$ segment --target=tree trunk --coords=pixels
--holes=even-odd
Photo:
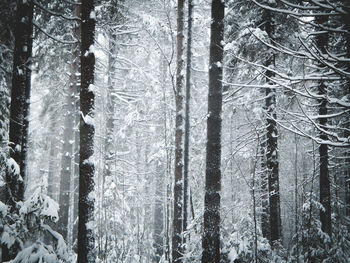
[[[345,179],[344,177],[345,183],[345,215],[350,218],[350,149],[345,149]],[[346,55],[347,59],[350,59],[350,19],[349,15],[344,15],[343,20],[344,26],[348,33],[345,40],[346,42]],[[345,137],[349,138],[350,134],[350,114],[348,113],[346,117],[347,127],[348,131],[345,131]],[[347,79],[346,83],[345,92],[346,94],[350,94],[350,79]],[[347,5],[344,5],[344,8],[347,13],[348,14],[350,13],[350,3],[347,3]],[[346,67],[346,72],[350,72],[350,63],[349,60],[346,64],[345,69]],[[350,224],[348,224],[348,228],[350,231]]]
[[[94,115],[94,92],[93,90],[95,57],[92,48],[94,41],[95,23],[94,0],[83,0],[81,7],[82,16],[81,35],[81,81],[80,104],[81,113],[80,124],[80,148],[79,171],[79,200],[78,211],[79,215],[78,232],[78,263],[91,263],[95,262],[94,243],[94,239],[92,226],[94,209],[94,199],[92,196],[94,189],[94,173],[95,169],[93,161],[91,158],[94,152],[93,144],[95,127],[93,123]]]
[[[9,134],[10,150],[10,156],[16,164],[12,164],[5,178],[7,190],[6,195],[6,203],[14,210],[17,201],[23,201],[25,188],[26,172],[26,159],[28,135],[29,113],[30,94],[31,82],[32,45],[33,39],[32,40],[33,29],[32,25],[33,15],[33,0],[24,1],[18,0],[17,5],[15,37],[15,45],[13,61],[12,86],[11,93],[10,120]],[[3,262],[14,258],[18,252],[19,246],[17,243],[9,250],[3,245],[2,258]],[[19,169],[16,169],[17,164]]]
[[[79,70],[79,42],[72,45],[72,58],[70,69],[69,85],[66,93],[66,107],[64,124],[63,139],[64,140],[63,144],[61,164],[61,170],[60,193],[59,197],[60,215],[58,225],[58,230],[66,241],[67,240],[68,234],[68,227],[70,203],[71,181],[72,177],[74,174],[73,162],[74,158],[74,137],[75,107],[76,93],[79,80],[78,76]],[[77,23],[73,29],[73,35],[77,38],[80,25]],[[75,10],[75,15],[79,16],[79,11]],[[80,9],[80,5],[76,5],[76,9]]]
[[[279,172],[278,149],[277,140],[278,142],[278,135],[276,119],[277,117],[276,110],[276,90],[273,88],[265,88],[265,108],[267,116],[266,121],[267,126],[266,131],[266,169],[268,176],[269,198],[270,243],[272,244],[281,238],[281,219],[280,204],[279,181]],[[270,39],[273,39],[274,32],[274,28],[271,11],[267,10],[264,10],[263,19],[264,23],[263,27]],[[274,66],[275,62],[275,55],[272,53],[265,63],[266,67]],[[270,79],[274,77],[274,72],[267,70],[266,73],[266,82],[272,85],[273,81]]]
[[[212,0],[211,13],[212,22],[211,23],[210,50],[209,73],[208,113],[207,124],[206,168],[205,187],[204,220],[204,230],[202,240],[202,246],[203,250],[202,257],[202,263],[220,263],[220,207],[221,175],[221,125],[222,121],[221,117],[222,107],[222,88],[223,68],[222,70],[223,54],[224,22],[224,3],[220,0]]]
[[[319,178],[320,192],[320,202],[324,209],[320,209],[320,215],[321,227],[324,232],[331,236],[331,204],[329,172],[329,166],[328,145],[322,142],[319,147],[319,157],[320,169],[319,167],[320,174]],[[326,97],[327,93],[327,88],[324,82],[320,82],[318,86],[318,93],[322,98],[318,99],[319,107],[319,116],[326,115],[328,111],[327,106],[327,101]],[[322,54],[326,54],[326,49],[328,41],[328,36],[327,32],[322,34],[317,34],[315,40],[317,46]],[[315,17],[316,24],[321,25],[325,24],[328,20],[328,16],[321,16],[323,15]],[[321,129],[326,130],[327,121],[327,117],[319,117],[318,120]],[[319,138],[323,141],[327,141],[328,137],[326,133],[321,131],[319,134]],[[321,67],[323,65],[318,65]]]
[[[18,0],[17,3],[17,13],[15,35],[15,44],[13,68],[11,97],[10,118],[9,140],[11,145],[10,156],[18,165],[20,169],[20,174],[10,173],[7,175],[6,182],[8,186],[8,200],[12,206],[17,201],[23,200],[24,192],[24,183],[26,179],[26,156],[27,148],[28,126],[29,104],[31,80],[32,45],[32,34],[33,30],[32,26],[33,12],[33,1],[30,0],[25,2]]]
[[[183,251],[182,246],[182,242],[183,210],[183,183],[182,179],[183,173],[182,174],[183,162],[183,150],[182,146],[183,128],[182,129],[183,121],[183,88],[184,76],[182,71],[184,66],[183,56],[184,42],[183,44],[184,36],[184,0],[178,0],[177,30],[177,58],[176,81],[176,92],[175,96],[176,108],[175,135],[175,152],[174,175],[174,210],[173,225],[172,248],[172,262],[177,263],[182,262]]]
[[[191,53],[192,45],[192,33],[193,11],[193,4],[192,0],[188,0],[188,23],[187,46],[187,53],[186,58],[187,56],[186,75],[186,90],[185,113],[185,126],[184,149],[184,190],[183,213],[183,231],[187,231],[188,209],[188,191],[189,178],[188,174],[189,166],[189,150],[190,128],[190,99],[191,79],[191,75],[192,57]],[[183,242],[186,243],[186,236],[183,237]]]

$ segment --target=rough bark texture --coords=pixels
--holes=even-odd
[[[82,16],[81,37],[81,81],[80,104],[81,113],[80,126],[80,148],[79,171],[79,200],[78,211],[79,215],[78,232],[78,263],[91,263],[95,262],[94,243],[94,239],[92,226],[94,209],[94,199],[91,194],[94,190],[94,164],[91,158],[93,154],[94,126],[92,122],[94,115],[94,93],[92,87],[94,80],[94,73],[95,57],[90,48],[94,43],[95,22],[94,7],[94,0],[83,0],[81,7]]]
[[[345,158],[345,192],[345,215],[350,218],[350,149],[346,149]],[[343,22],[348,33],[345,40],[346,42],[346,56],[349,60],[350,58],[350,17],[349,15],[344,15],[343,18]],[[345,131],[345,135],[348,139],[350,135],[350,114],[347,114],[347,118],[346,120],[347,124],[346,126],[349,131]],[[348,80],[346,82],[345,93],[350,94],[350,79],[346,79]],[[348,14],[350,13],[350,2],[343,6],[347,13]],[[345,67],[347,72],[350,72],[350,62],[347,62]],[[348,224],[348,229],[350,229],[350,224]]]
[[[176,109],[175,132],[175,144],[174,185],[174,204],[172,245],[172,262],[177,263],[182,262],[182,230],[183,212],[182,214],[183,206],[183,171],[182,173],[183,165],[183,150],[182,146],[183,128],[182,129],[183,121],[183,87],[184,77],[182,72],[184,67],[183,55],[184,23],[184,0],[178,0],[177,30],[177,59],[176,82],[176,90],[175,99]]]
[[[265,108],[267,116],[266,121],[266,171],[268,175],[269,200],[270,242],[272,245],[274,241],[281,239],[281,220],[280,203],[279,180],[279,175],[278,144],[278,135],[276,119],[278,118],[275,110],[276,106],[276,90],[273,88],[265,88]],[[274,27],[272,13],[268,10],[264,10],[263,19],[264,22],[263,27],[270,39],[274,39]],[[265,63],[266,67],[274,66],[275,62],[275,58],[273,54],[271,54]],[[269,85],[274,83],[270,80],[275,76],[272,71],[266,70],[266,81]]]
[[[320,202],[324,209],[320,209],[320,215],[321,227],[323,231],[329,235],[331,235],[331,204],[329,172],[329,167],[328,145],[323,143],[321,143],[319,147],[319,158],[320,166],[319,170],[320,174],[319,176],[320,196]],[[328,41],[328,34],[326,33],[316,35],[315,41],[317,46],[322,54],[326,54],[326,49]],[[328,111],[327,106],[327,101],[326,97],[325,97],[318,100],[319,106],[319,116],[326,115]],[[324,82],[320,82],[318,86],[318,95],[326,96],[327,92],[327,88]],[[328,21],[328,16],[316,16],[315,18],[316,24],[322,25]],[[326,130],[327,121],[327,117],[319,117],[318,120],[319,124],[322,129]],[[328,136],[323,132],[319,132],[319,138],[323,141],[328,141]],[[318,66],[322,68],[322,64]]]
[[[221,125],[222,121],[221,117],[222,107],[222,78],[223,72],[222,68],[223,56],[224,18],[224,3],[220,0],[212,0],[211,15],[212,21],[211,25],[210,48],[209,75],[208,109],[207,126],[206,166],[205,189],[204,218],[204,230],[202,240],[202,246],[203,250],[202,257],[202,263],[220,263],[220,207],[221,175]]]
[[[12,86],[11,93],[10,122],[9,132],[10,152],[10,157],[18,164],[20,171],[16,171],[15,165],[11,165],[10,169],[7,173],[5,178],[7,190],[6,195],[6,202],[10,207],[14,208],[17,201],[22,201],[24,197],[26,174],[26,159],[28,134],[29,101],[30,97],[31,79],[32,45],[33,41],[32,37],[33,29],[32,25],[33,15],[33,1],[30,0],[26,1],[17,0],[17,6],[15,36],[15,45],[13,61]],[[2,258],[3,262],[14,258],[18,252],[19,245],[16,244],[9,250],[3,245]]]
[[[190,128],[190,100],[191,78],[191,73],[192,57],[191,53],[192,45],[192,36],[193,8],[193,4],[192,0],[188,0],[188,23],[187,46],[187,51],[186,58],[187,56],[186,75],[186,91],[185,114],[185,126],[184,149],[184,191],[183,214],[183,231],[187,231],[188,209],[188,193],[189,177],[188,173],[189,167],[189,150]],[[184,242],[186,240],[184,236]]]
[[[29,105],[31,78],[31,70],[32,44],[33,40],[32,37],[33,1],[28,1],[24,3],[21,1],[17,1],[17,13],[15,35],[15,44],[13,68],[11,97],[10,120],[9,140],[11,148],[10,157],[19,165],[21,180],[13,173],[9,173],[7,177],[8,193],[8,200],[13,199],[13,201],[23,200],[24,190],[24,183],[26,179],[26,157],[27,147],[28,125]]]

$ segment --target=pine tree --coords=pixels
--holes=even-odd
[[[32,45],[33,41],[32,37],[33,29],[32,23],[33,17],[33,1],[30,0],[26,1],[17,0],[17,7],[15,33],[15,43],[13,59],[13,66],[10,113],[9,141],[11,146],[10,153],[11,163],[5,179],[7,191],[6,194],[6,203],[10,205],[12,212],[16,207],[16,202],[23,201],[24,197],[26,174],[26,158],[28,138],[29,110],[29,103],[31,82]],[[3,245],[2,261],[7,261],[15,257],[18,252],[19,246],[17,243],[9,250]]]
[[[82,21],[81,28],[81,79],[80,102],[81,115],[80,124],[80,148],[79,171],[79,199],[78,212],[79,216],[78,231],[78,263],[91,263],[95,262],[94,245],[94,239],[92,226],[94,209],[94,199],[92,195],[94,188],[94,175],[95,167],[92,158],[94,150],[93,147],[95,129],[93,124],[94,110],[94,100],[95,96],[93,91],[95,58],[93,51],[95,28],[95,23],[94,0],[83,0],[81,6]]]
[[[325,143],[321,143],[319,147],[320,169],[319,181],[320,189],[320,202],[323,207],[320,211],[320,215],[321,227],[324,232],[331,236],[331,198],[330,189],[329,168],[329,164],[328,145]],[[321,115],[328,115],[327,104],[327,89],[326,84],[321,80],[318,85],[318,93],[320,97],[319,101],[319,124],[322,129],[327,130],[327,118]],[[322,55],[326,54],[327,50],[328,42],[328,36],[327,32],[317,34],[315,38],[316,45]],[[324,15],[320,16],[319,15],[315,17],[315,23],[318,25],[323,26],[328,22],[328,17]],[[323,141],[327,141],[328,137],[326,133],[321,131],[318,137]],[[322,28],[318,28],[315,30],[322,30]],[[322,68],[322,64],[319,64],[319,67]]]
[[[65,106],[64,119],[63,141],[60,178],[60,194],[59,198],[60,210],[60,216],[58,224],[58,230],[62,235],[65,240],[67,240],[70,226],[68,225],[69,217],[71,194],[71,186],[72,178],[74,175],[74,148],[75,130],[74,132],[76,110],[75,106],[79,82],[79,68],[80,60],[79,56],[80,48],[79,38],[80,28],[80,22],[75,20],[72,31],[72,35],[77,38],[74,44],[72,44],[71,51],[71,55],[70,72],[69,83],[66,88],[65,94],[66,98]],[[75,11],[74,12],[76,17],[80,17],[80,8],[79,4],[74,6]],[[70,208],[74,210],[74,207]]]
[[[279,172],[278,149],[277,143],[278,137],[276,118],[277,118],[276,109],[276,90],[269,87],[265,89],[265,108],[267,116],[266,119],[266,143],[265,141],[266,148],[265,152],[266,156],[265,160],[266,162],[266,169],[268,182],[269,196],[269,222],[270,228],[269,235],[271,244],[281,238],[281,219],[280,204],[279,181]],[[274,27],[275,27],[272,13],[268,10],[263,10],[262,22],[262,26],[268,37],[272,40],[274,39]],[[267,68],[275,66],[275,55],[271,51],[263,65]],[[267,70],[265,74],[266,76],[266,83],[273,86],[272,78],[276,76],[273,71]]]
[[[184,181],[183,185],[184,189],[183,208],[183,231],[187,231],[188,210],[189,176],[189,152],[190,130],[190,97],[191,83],[192,49],[192,34],[193,12],[193,4],[192,0],[188,0],[188,22],[187,31],[188,29],[187,36],[187,51],[186,55],[187,59],[186,70],[186,90],[185,113],[185,126],[184,149],[184,169],[183,173]],[[185,243],[187,237],[183,237]]]
[[[184,77],[183,73],[184,63],[183,55],[184,45],[184,0],[178,0],[177,21],[177,38],[176,83],[176,90],[175,99],[176,109],[175,132],[175,136],[174,181],[174,200],[173,209],[174,213],[173,222],[172,249],[172,263],[178,263],[183,262],[182,258],[183,250],[182,245],[183,207],[183,156],[183,127],[182,129],[183,121],[183,87]]]
[[[207,125],[206,167],[205,186],[204,221],[204,230],[202,240],[203,253],[202,254],[202,263],[220,263],[220,211],[221,171],[220,165],[221,161],[221,131],[222,91],[222,73],[223,51],[224,23],[224,3],[220,0],[212,0],[211,15],[212,18],[210,40],[209,77],[208,110]]]

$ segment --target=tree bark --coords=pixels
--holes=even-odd
[[[266,121],[266,171],[268,175],[269,200],[270,242],[272,244],[281,238],[281,220],[280,203],[279,180],[279,171],[278,148],[278,135],[276,119],[277,119],[276,108],[276,90],[273,88],[265,88],[265,108],[267,116]],[[272,15],[269,10],[264,10],[263,19],[264,23],[263,27],[270,39],[274,39],[274,27]],[[273,67],[275,63],[275,55],[272,53],[265,62],[265,67]],[[273,85],[271,78],[275,76],[274,72],[267,70],[266,73],[266,83]]]
[[[12,84],[11,95],[10,118],[9,136],[10,148],[10,156],[16,164],[12,164],[7,173],[5,178],[7,190],[6,195],[6,202],[10,207],[12,211],[15,207],[17,201],[23,201],[24,197],[26,174],[26,168],[28,133],[31,78],[32,49],[33,37],[33,28],[32,24],[33,16],[33,0],[24,1],[18,0],[17,5],[15,36],[15,42],[13,62]],[[17,243],[9,250],[3,245],[2,258],[3,262],[13,259],[19,251],[19,246]],[[17,164],[19,168],[19,172],[15,167]]]
[[[186,73],[186,90],[185,113],[185,126],[184,149],[184,190],[183,213],[183,231],[187,231],[188,209],[188,193],[189,177],[188,173],[189,167],[189,151],[190,129],[190,100],[191,80],[191,76],[192,56],[191,52],[192,46],[192,33],[193,11],[193,4],[192,0],[188,0],[188,18],[187,51],[186,58],[187,56]],[[183,242],[186,243],[186,236],[183,237]]]
[[[10,118],[9,140],[11,148],[10,152],[10,156],[19,166],[20,170],[20,174],[9,173],[6,179],[8,187],[8,201],[14,206],[13,202],[23,200],[24,194],[24,183],[26,179],[26,158],[27,148],[28,126],[29,104],[31,80],[32,47],[33,37],[32,35],[33,31],[32,23],[33,15],[33,1],[28,1],[24,2],[19,0],[17,2],[17,13],[15,35],[15,44],[13,68],[11,97]]]
[[[95,262],[94,243],[94,239],[92,226],[94,209],[94,199],[92,195],[94,188],[94,174],[95,168],[92,158],[94,151],[93,145],[95,128],[93,122],[94,112],[94,94],[93,89],[95,57],[91,48],[94,43],[95,23],[94,0],[83,0],[81,7],[82,16],[81,35],[81,81],[80,104],[81,113],[80,124],[80,148],[79,171],[79,200],[78,211],[79,215],[78,232],[78,263],[91,263]]]
[[[345,184],[345,215],[350,218],[350,149],[345,149]],[[344,26],[348,33],[347,32],[345,40],[346,42],[346,56],[349,60],[350,58],[350,15],[343,15],[343,20]],[[349,138],[350,134],[350,114],[348,113],[346,117],[347,127],[348,131],[345,132],[345,137]],[[345,93],[350,94],[350,79],[347,79],[346,83],[345,92]],[[349,14],[350,12],[350,3],[348,3],[344,5],[344,7],[345,11]],[[350,62],[347,62],[345,68],[346,68],[346,72],[350,72]],[[350,224],[348,224],[348,228],[350,231]]]
[[[177,29],[177,58],[176,81],[176,90],[175,99],[176,109],[175,132],[175,152],[174,175],[174,202],[173,209],[174,213],[173,222],[172,249],[172,262],[177,263],[182,262],[183,251],[182,247],[183,205],[183,171],[182,173],[183,165],[183,150],[182,146],[183,128],[182,129],[183,121],[183,87],[184,77],[183,73],[184,63],[183,57],[184,45],[183,41],[184,39],[184,0],[178,0]]]
[[[320,216],[321,226],[322,230],[326,233],[331,237],[331,202],[329,172],[329,166],[328,145],[325,143],[321,143],[319,147],[319,160],[320,166],[319,170],[320,202],[324,209],[320,209]],[[318,85],[318,93],[322,98],[318,99],[319,107],[319,116],[327,115],[328,111],[327,106],[327,101],[326,97],[327,93],[327,88],[324,82],[322,80]],[[328,42],[328,36],[327,32],[322,34],[316,34],[315,41],[317,46],[322,54],[326,54],[326,49]],[[328,17],[320,15],[315,17],[316,24],[321,25],[325,24],[328,20]],[[319,117],[318,120],[321,129],[326,130],[327,121],[327,117]],[[326,133],[321,131],[319,134],[319,138],[323,141],[327,141],[328,137]],[[321,67],[323,65],[318,65]]]
[[[66,107],[64,124],[63,139],[64,140],[63,144],[61,164],[61,170],[60,193],[59,197],[60,215],[58,225],[58,230],[66,241],[67,240],[69,227],[68,225],[69,219],[71,184],[71,180],[74,175],[74,168],[73,164],[74,160],[74,134],[75,110],[76,112],[75,104],[77,88],[79,81],[78,72],[79,74],[79,51],[80,45],[79,42],[72,44],[72,53],[70,69],[69,85],[66,94]],[[80,31],[80,26],[77,22],[76,23],[72,33],[78,40],[78,34]],[[76,5],[75,15],[80,18],[80,11],[79,13],[80,6]]]
[[[221,127],[222,121],[221,117],[222,107],[222,88],[223,68],[222,70],[223,54],[224,26],[224,3],[220,0],[213,0],[211,8],[211,30],[210,41],[209,76],[208,110],[207,125],[206,167],[205,186],[204,221],[204,230],[202,240],[202,246],[203,250],[202,257],[202,263],[220,263],[220,211],[221,171]]]

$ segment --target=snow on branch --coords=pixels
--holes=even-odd
[[[38,7],[44,11],[54,16],[62,17],[63,18],[70,21],[80,21],[82,20],[78,17],[71,17],[64,15],[65,14],[55,12],[46,8],[42,5],[36,1],[34,1],[34,5]]]
[[[338,13],[330,12],[309,13],[300,13],[292,11],[286,9],[282,9],[273,7],[266,5],[260,3],[255,0],[252,0],[256,5],[264,9],[266,9],[274,12],[281,13],[289,15],[302,17],[319,16],[335,16],[339,15]]]
[[[53,40],[58,42],[64,44],[70,45],[78,43],[78,41],[67,41],[59,39],[53,36],[42,29],[37,23],[33,21],[33,25],[40,31],[45,35]]]

